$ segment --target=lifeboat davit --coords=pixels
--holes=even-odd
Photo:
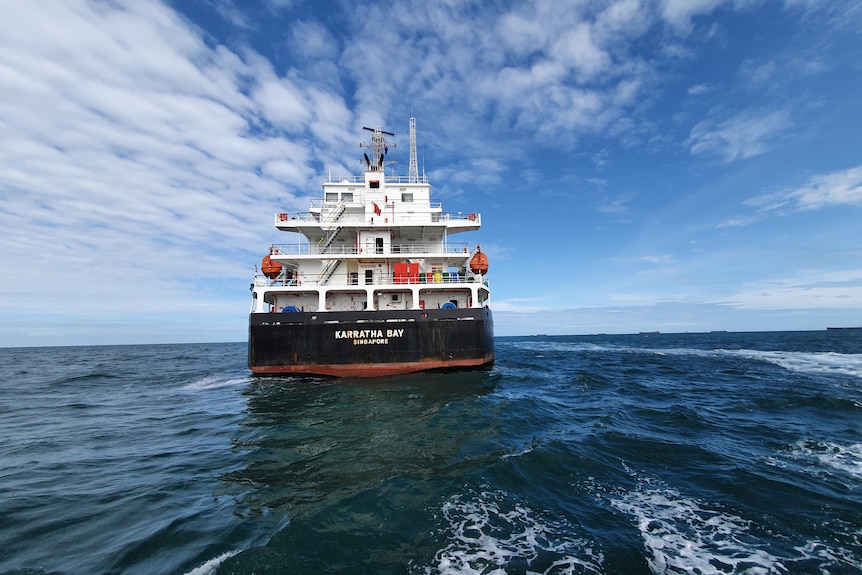
[[[271,259],[271,255],[266,255],[262,260],[261,265],[261,269],[265,276],[271,279],[276,278],[280,274],[282,269],[282,265],[278,262]]]
[[[484,275],[489,270],[488,259],[485,253],[481,252],[480,246],[477,246],[477,251],[470,260],[470,268],[473,273],[481,274]]]

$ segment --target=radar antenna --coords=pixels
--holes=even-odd
[[[371,145],[372,153],[370,160],[366,153],[365,158],[369,171],[383,171],[384,156],[388,151],[388,147],[384,135],[394,136],[393,133],[383,131],[379,126],[373,129],[364,126],[363,129],[372,132],[372,141]],[[370,147],[366,144],[360,144],[360,147]],[[392,147],[397,147],[393,142]]]

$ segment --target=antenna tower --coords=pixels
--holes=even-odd
[[[409,135],[410,139],[409,158],[409,166],[408,181],[411,183],[415,183],[419,182],[416,144],[416,121],[414,117],[409,118]]]
[[[393,133],[382,131],[379,126],[374,129],[366,127],[363,127],[364,130],[372,132],[372,158],[368,158],[367,154],[364,156],[368,165],[368,169],[372,171],[382,171],[384,168],[384,157],[389,147],[385,139],[385,135],[394,136]],[[360,143],[360,147],[370,147],[366,144]],[[393,142],[392,147],[397,147]]]

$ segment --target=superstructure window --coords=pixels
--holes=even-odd
[[[341,197],[343,202],[352,202],[353,200],[353,195],[352,191],[347,193],[343,193]]]
[[[413,193],[402,193],[401,196],[401,201],[407,203],[412,203],[413,201]]]
[[[338,195],[337,193],[327,192],[325,195],[325,201],[328,202],[337,202],[338,200]]]

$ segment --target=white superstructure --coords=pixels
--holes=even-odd
[[[414,310],[436,308],[480,308],[490,306],[490,292],[486,277],[487,259],[477,245],[473,249],[465,242],[452,242],[449,237],[459,232],[479,230],[481,223],[480,213],[444,213],[440,203],[431,201],[431,188],[426,176],[415,173],[415,120],[411,119],[411,170],[408,176],[387,175],[385,171],[386,137],[392,135],[377,128],[372,131],[371,151],[364,154],[366,169],[364,175],[337,179],[330,177],[323,183],[323,198],[312,202],[308,213],[276,213],[275,225],[279,230],[301,234],[297,242],[273,245],[263,263],[265,275],[257,275],[254,280],[252,313],[304,311],[309,312],[381,310]]]

